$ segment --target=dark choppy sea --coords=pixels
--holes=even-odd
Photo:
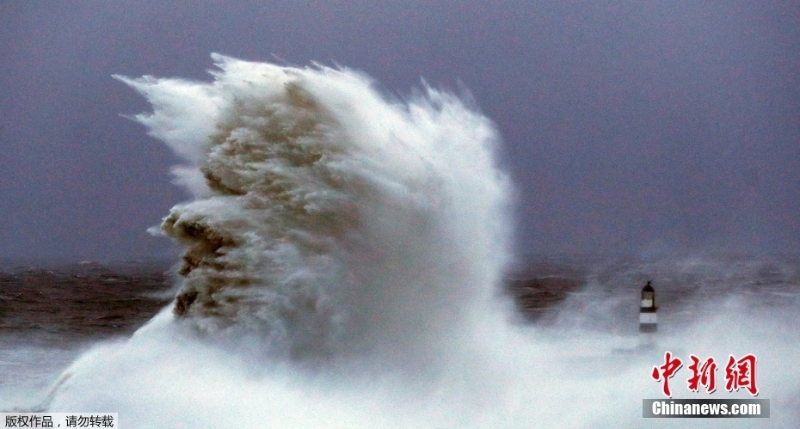
[[[711,349],[733,354],[756,353],[761,364],[762,397],[772,400],[772,419],[764,422],[779,426],[800,420],[800,389],[796,361],[780,362],[797,355],[798,325],[800,318],[800,258],[787,256],[738,256],[667,257],[655,259],[611,258],[576,256],[539,256],[520,260],[510,272],[503,294],[516,304],[508,322],[567,343],[575,338],[595,337],[612,343],[603,351],[593,350],[575,358],[575,366],[588,372],[607,371],[642,344],[638,330],[639,292],[648,280],[655,286],[660,326],[651,364],[662,364],[655,358],[668,349],[687,358],[689,354],[702,355]],[[0,274],[0,410],[35,408],[49,391],[61,372],[95,343],[124,339],[171,302],[174,292],[168,265],[153,263],[106,264],[88,263],[58,266],[6,265]],[[584,427],[606,427],[603,418],[586,418]],[[708,330],[719,329],[720,345],[709,339]],[[762,319],[770,321],[766,327],[751,323]],[[607,355],[610,349],[613,363],[597,355]],[[686,388],[677,383],[679,392],[687,395]],[[786,371],[786,378],[769,372]],[[718,363],[728,356],[718,355]],[[716,392],[721,399],[727,392]]]

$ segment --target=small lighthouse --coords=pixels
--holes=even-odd
[[[657,308],[655,304],[655,292],[649,280],[641,292],[640,321],[640,332],[645,333],[653,333],[657,332]]]

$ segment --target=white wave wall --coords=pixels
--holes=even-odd
[[[434,391],[451,360],[476,349],[474,324],[483,317],[495,298],[510,239],[510,182],[494,163],[499,137],[491,122],[476,111],[469,101],[428,87],[405,100],[388,99],[377,92],[368,78],[356,72],[319,66],[299,68],[243,61],[214,54],[213,82],[115,76],[147,97],[154,111],[134,117],[185,161],[173,169],[176,184],[186,187],[194,199],[175,206],[161,224],[161,231],[186,247],[180,272],[183,278],[175,303],[125,343],[99,347],[79,360],[64,375],[48,409],[118,410],[125,427],[227,427],[230,414],[249,415],[247,427],[259,427],[271,418],[281,427],[331,427],[376,426],[365,423],[363,409],[342,403],[348,391],[364,400],[365,383],[372,385],[369,402],[383,410],[365,421],[372,422],[387,411],[380,397],[384,394],[405,398],[404,388]],[[314,395],[335,385],[335,394],[312,402],[291,397]],[[192,412],[203,416],[204,424],[185,423],[182,419]],[[378,426],[395,425],[399,420],[383,415]],[[280,403],[281,412],[254,412]],[[303,413],[285,402],[302,402]]]
[[[151,100],[154,112],[134,117],[186,161],[174,170],[176,182],[190,190],[193,200],[173,207],[160,229],[187,248],[180,271],[184,277],[175,303],[124,342],[101,345],[84,355],[64,373],[46,406],[52,412],[117,412],[123,428],[545,428],[685,427],[685,420],[641,419],[641,399],[660,397],[660,385],[649,378],[653,366],[662,364],[664,350],[718,357],[755,353],[760,359],[761,398],[772,399],[772,418],[758,421],[719,419],[687,422],[702,427],[793,427],[798,419],[800,372],[786,365],[799,359],[800,326],[785,321],[797,319],[798,310],[748,311],[732,296],[711,315],[688,322],[685,330],[660,335],[652,352],[637,352],[637,337],[565,325],[548,328],[509,325],[506,305],[496,300],[502,270],[509,258],[511,185],[494,160],[499,138],[490,121],[456,96],[428,88],[406,101],[387,99],[374,90],[368,78],[354,72],[323,67],[297,68],[241,61],[217,55],[213,82],[119,77]],[[605,304],[578,294],[581,305],[564,304],[566,309]],[[693,396],[676,376],[677,397]],[[748,397],[723,391],[715,398]],[[630,323],[639,323],[633,307]],[[621,313],[601,317],[626,318]]]
[[[509,183],[493,162],[499,138],[491,123],[455,96],[429,88],[407,102],[385,100],[360,73],[318,66],[303,69],[251,62],[213,55],[217,67],[212,84],[168,79],[121,79],[142,93],[153,104],[153,113],[135,116],[153,136],[163,141],[187,162],[172,172],[196,199],[174,207],[161,225],[163,232],[187,247],[181,272],[185,279],[175,307],[183,321],[215,336],[246,335],[268,354],[301,361],[390,353],[397,364],[426,360],[453,345],[442,339],[456,336],[469,322],[476,303],[487,298],[507,257]]]

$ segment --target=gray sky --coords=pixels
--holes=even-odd
[[[282,60],[302,66],[313,60],[361,69],[375,78],[386,91],[405,95],[424,78],[433,85],[456,88],[460,80],[472,91],[484,113],[496,122],[504,140],[502,159],[518,187],[517,239],[520,252],[640,252],[650,249],[726,249],[755,252],[796,251],[800,248],[800,1],[564,1],[395,1],[351,0],[329,1],[0,1],[0,258],[120,259],[167,255],[169,243],[144,232],[186,196],[169,183],[168,167],[177,161],[164,145],[147,136],[143,127],[119,116],[149,110],[146,101],[110,74],[170,76],[207,79],[211,51],[250,60]]]

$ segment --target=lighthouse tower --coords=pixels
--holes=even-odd
[[[650,281],[648,281],[641,291],[640,320],[640,332],[645,333],[653,333],[657,332],[657,308],[655,304],[655,292]]]

